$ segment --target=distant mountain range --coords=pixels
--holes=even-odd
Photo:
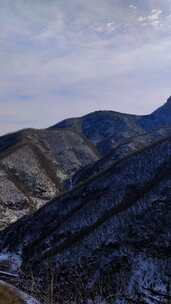
[[[27,274],[30,268],[37,280],[41,277],[45,283],[45,273],[50,262],[55,271],[57,283],[56,292],[58,303],[66,303],[70,299],[77,299],[77,303],[85,303],[90,298],[97,302],[99,298],[106,299],[106,303],[166,303],[171,297],[169,289],[171,248],[171,97],[163,106],[150,115],[144,116],[138,116],[106,111],[95,112],[80,118],[68,119],[46,130],[26,130],[0,138],[0,159],[1,173],[0,188],[1,208],[3,212],[2,226],[27,213],[27,215],[8,227],[0,233],[0,248],[2,252],[7,251],[20,255],[22,262],[22,269]],[[32,212],[44,205],[36,213]]]

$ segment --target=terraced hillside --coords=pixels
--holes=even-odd
[[[119,162],[111,163],[105,169],[64,195],[50,202],[33,215],[22,219],[8,228],[0,234],[0,250],[16,253],[20,252],[23,270],[27,272],[31,267],[35,276],[45,278],[44,274],[48,264],[52,263],[56,276],[56,294],[58,302],[67,303],[68,299],[76,299],[78,304],[83,300],[99,298],[106,299],[107,303],[166,303],[170,297],[168,286],[170,275],[171,207],[171,137],[169,133],[168,136],[146,146],[122,158]]]
[[[4,227],[7,224],[16,220],[26,214],[32,213],[52,198],[59,195],[63,190],[65,180],[70,178],[77,170],[86,165],[97,160],[99,156],[94,146],[85,139],[71,130],[24,130],[20,132],[4,136],[0,138],[0,227]]]

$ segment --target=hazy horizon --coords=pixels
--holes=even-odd
[[[167,0],[93,0],[84,2],[80,0],[59,0],[27,1],[21,0],[0,0],[0,22],[1,26],[0,41],[0,101],[1,111],[0,115],[1,123],[0,135],[24,128],[44,128],[64,119],[83,115],[96,110],[111,110],[126,113],[142,115],[150,113],[162,105],[171,94],[170,84],[171,56],[170,50],[171,46],[171,2]]]

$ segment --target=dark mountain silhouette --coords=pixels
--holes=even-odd
[[[169,127],[171,124],[171,96],[164,105],[149,115],[141,116],[126,114],[110,111],[98,111],[87,115],[80,118],[73,118],[65,120],[59,123],[52,127],[53,129],[58,128],[66,128],[72,129],[78,133],[82,134],[90,140],[96,146],[99,151],[103,156],[110,152],[111,149],[116,147],[120,143],[125,142],[128,138],[136,136],[140,134],[165,127]]]

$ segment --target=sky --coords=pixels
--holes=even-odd
[[[171,95],[171,85],[170,81],[171,67],[171,0],[38,0],[0,0],[0,130],[1,134],[28,127],[45,128],[65,118],[79,116],[95,110],[111,110],[129,113],[148,114],[165,102],[167,97]]]

